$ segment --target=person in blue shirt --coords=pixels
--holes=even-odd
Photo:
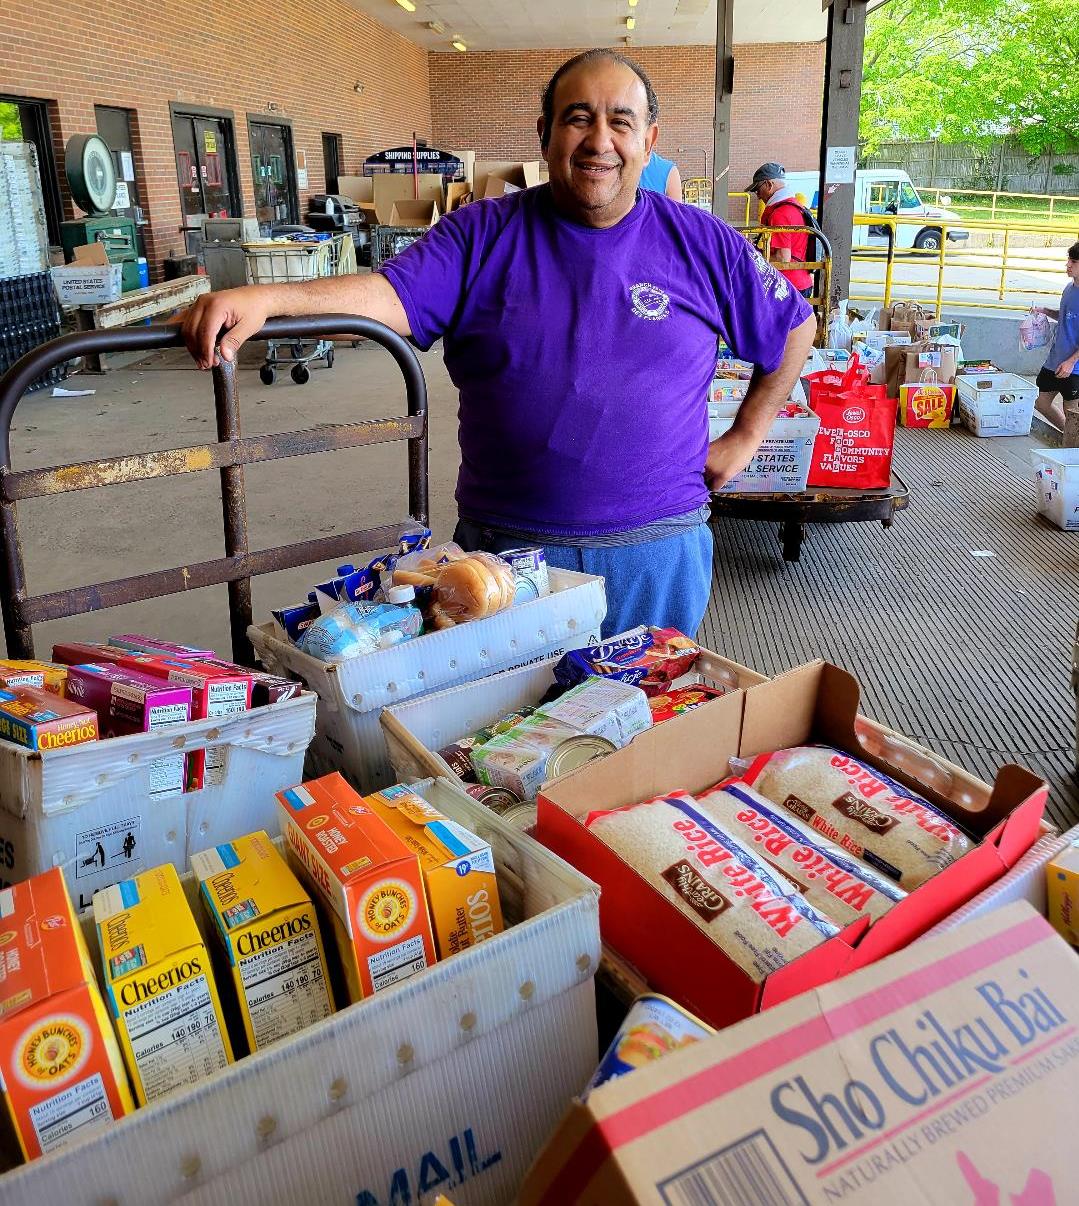
[[[663,157],[653,151],[642,173],[638,187],[662,193],[674,200],[682,201],[682,184],[679,171],[674,162]]]
[[[1065,426],[1065,408],[1071,409],[1079,400],[1079,273],[1079,240],[1068,248],[1067,273],[1070,281],[1063,291],[1058,309],[1035,307],[1036,311],[1057,320],[1055,335],[1044,366],[1035,379],[1039,392],[1036,404],[1038,412],[1060,429]]]

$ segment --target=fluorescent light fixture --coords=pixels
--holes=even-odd
[[[453,48],[460,52],[465,52],[467,48],[466,44],[462,41],[456,38],[452,43]]]
[[[626,28],[631,31],[635,28],[636,22],[635,17],[629,15],[625,20]]]
[[[416,5],[410,0],[396,0],[396,2],[401,8],[410,13],[416,11]]]
[[[435,20],[427,22],[427,27],[436,34],[443,34],[445,31],[445,25],[440,21]]]

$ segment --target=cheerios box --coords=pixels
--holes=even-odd
[[[277,794],[282,833],[291,858],[325,906],[346,979],[348,994],[354,1003],[392,986],[436,962],[435,947],[419,861],[417,856],[340,774],[335,772]]]
[[[97,984],[87,948],[67,891],[61,868],[55,868],[0,891],[0,1089],[24,1159],[33,1159],[100,1130],[135,1109],[123,1063]]]

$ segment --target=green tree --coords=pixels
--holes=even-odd
[[[1012,133],[1032,155],[1071,144],[1079,133],[1079,28],[1076,0],[889,0],[868,16],[860,128],[864,148],[873,152],[882,142],[897,138],[988,143]]]
[[[18,141],[23,137],[20,115],[18,106],[12,102],[0,102],[0,140]]]

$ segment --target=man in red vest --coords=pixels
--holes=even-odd
[[[806,211],[786,184],[784,167],[773,161],[758,167],[746,191],[757,196],[763,207],[760,225],[772,227],[811,227]],[[807,269],[787,269],[782,266],[791,262],[806,261],[809,236],[792,231],[779,231],[771,236],[769,246],[769,258],[797,292],[807,298],[813,295],[813,277]]]

